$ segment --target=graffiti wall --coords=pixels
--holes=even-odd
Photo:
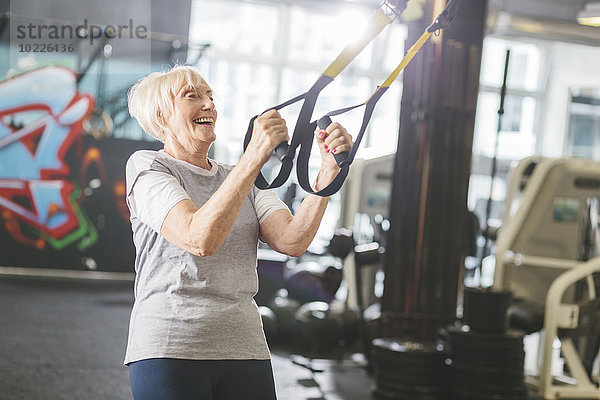
[[[125,198],[124,167],[129,154],[140,148],[159,148],[159,143],[111,138],[96,140],[84,130],[95,110],[95,100],[92,95],[80,92],[77,87],[77,76],[69,69],[56,66],[49,66],[30,71],[0,82],[0,265],[46,268],[60,268],[132,272],[134,253]]]

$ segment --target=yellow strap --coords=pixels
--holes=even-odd
[[[385,14],[380,10],[377,10],[368,22],[364,35],[355,42],[347,45],[334,61],[327,67],[323,74],[332,78],[334,78],[360,53],[372,39],[378,35],[393,19]]]
[[[423,35],[419,39],[408,51],[397,67],[388,77],[381,86],[379,86],[363,104],[367,104],[370,100],[377,92],[381,87],[389,87],[398,76],[402,70],[406,67],[418,52],[424,44],[425,44],[432,34],[431,32],[425,31]]]
[[[408,51],[398,66],[388,77],[380,87],[389,87],[398,76],[402,70],[406,67],[413,58],[430,37],[433,33],[426,31],[419,39]]]

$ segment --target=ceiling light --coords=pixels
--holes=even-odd
[[[591,2],[586,4],[584,9],[580,11],[577,15],[577,20],[579,24],[600,27],[600,2]]]

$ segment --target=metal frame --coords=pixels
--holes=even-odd
[[[583,175],[600,176],[600,165],[589,160],[548,159],[533,155],[523,160],[511,171],[507,192],[505,213],[495,253],[496,265],[494,272],[494,289],[511,289],[510,269],[515,268],[535,267],[558,271],[565,270],[553,280],[545,295],[544,329],[541,334],[541,361],[539,375],[539,381],[535,382],[540,396],[545,399],[600,399],[600,388],[591,382],[571,338],[567,337],[560,337],[562,355],[569,369],[572,378],[561,379],[552,376],[552,360],[553,344],[558,335],[558,329],[574,329],[578,327],[579,319],[579,306],[562,300],[571,297],[567,293],[577,281],[586,280],[588,296],[591,301],[597,297],[592,274],[600,271],[600,255],[586,262],[572,259],[523,254],[511,251],[516,245],[517,236],[525,226],[526,218],[532,210],[538,197],[552,169],[563,164],[568,163]],[[524,181],[524,172],[532,162],[537,162],[534,172],[529,178],[523,191],[519,193]],[[515,206],[520,195],[520,203]]]
[[[588,278],[595,272],[600,272],[600,255],[587,262],[579,263],[575,267],[564,273],[552,283],[547,295],[545,310],[542,355],[542,363],[540,369],[540,379],[539,394],[545,399],[600,399],[600,389],[590,381],[571,338],[561,338],[561,352],[576,383],[570,387],[555,384],[551,374],[552,362],[552,344],[558,333],[558,328],[574,329],[578,326],[579,312],[579,307],[575,305],[562,303],[562,298],[566,290],[577,281]],[[590,293],[590,300],[595,299],[595,291]]]

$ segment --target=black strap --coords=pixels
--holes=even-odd
[[[268,183],[260,171],[256,179],[255,184],[259,189],[268,189],[280,187],[286,182],[291,172],[293,165],[293,161],[295,154],[295,148],[288,147],[286,142],[284,142],[278,146],[276,152],[281,162],[280,170],[277,176],[271,184]],[[253,130],[254,122],[258,116],[257,114],[250,120],[247,132],[244,139],[243,148],[245,151],[251,139]],[[273,109],[278,110],[304,99],[306,93],[305,93],[269,109]]]
[[[319,94],[325,86],[331,82],[332,78],[322,75],[309,91],[294,98],[269,109],[279,110],[299,101],[304,100],[299,116],[297,120],[290,144],[282,143],[286,148],[280,157],[281,165],[279,173],[270,185],[260,171],[255,183],[259,189],[270,189],[280,187],[287,181],[293,167],[293,161],[297,148],[300,147],[297,162],[297,176],[300,186],[308,193],[324,196],[330,196],[340,189],[347,175],[371,118],[376,104],[389,87],[380,87],[367,102],[356,105],[335,110],[327,113],[324,117],[329,117],[339,115],[365,105],[365,110],[360,130],[350,151],[345,158],[342,152],[341,157],[335,157],[341,168],[335,179],[326,187],[318,191],[313,190],[310,182],[309,171],[309,162],[314,132],[317,126],[317,121],[309,122]],[[258,115],[251,118],[244,142],[245,151],[251,139],[254,122]]]
[[[278,146],[277,152],[281,162],[281,167],[279,173],[271,184],[268,183],[260,171],[255,184],[259,189],[268,189],[280,187],[286,182],[291,172],[293,165],[293,159],[295,158],[296,150],[307,137],[312,141],[313,133],[316,124],[311,124],[310,120],[319,94],[327,85],[333,81],[333,77],[322,75],[307,92],[267,110],[265,112],[272,109],[278,110],[304,99],[304,101],[296,123],[290,144],[284,142]],[[254,121],[258,115],[251,119],[249,125],[244,141],[244,152],[250,141],[253,129]]]
[[[309,172],[309,161],[312,145],[313,135],[307,136],[301,145],[296,168],[298,181],[300,185],[306,192],[322,196],[329,196],[337,192],[341,187],[355,156],[371,118],[376,104],[389,87],[379,87],[373,94],[367,102],[356,105],[335,110],[327,113],[322,119],[325,120],[329,117],[342,114],[362,106],[365,106],[361,128],[347,157],[337,157],[336,160],[341,168],[335,179],[326,187],[317,192],[313,190],[310,183]],[[312,130],[314,131],[316,124],[314,121],[311,125]]]

